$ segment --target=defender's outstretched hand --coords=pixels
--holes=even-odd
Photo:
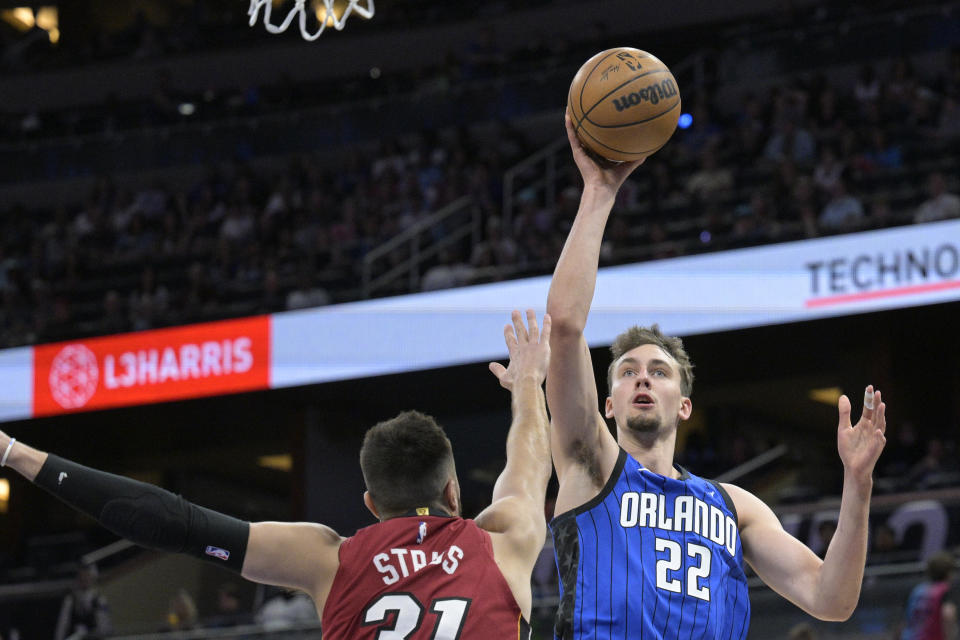
[[[885,417],[885,405],[882,401],[880,392],[871,385],[865,389],[863,413],[856,425],[851,425],[851,404],[847,396],[843,395],[838,402],[839,417],[838,436],[838,451],[846,471],[861,477],[870,476],[886,442],[885,433],[886,426]]]
[[[616,192],[631,173],[644,162],[646,158],[630,162],[614,163],[607,161],[598,161],[591,157],[578,138],[570,114],[565,114],[565,126],[574,159],[583,178],[585,186],[608,188]]]
[[[530,309],[526,311],[528,328],[524,326],[521,314],[518,310],[514,310],[511,315],[513,324],[504,325],[504,335],[510,358],[508,368],[497,362],[491,362],[488,367],[504,388],[511,390],[516,381],[526,376],[535,378],[541,385],[545,379],[549,363],[550,351],[549,345],[551,326],[550,314],[544,314],[542,334],[539,330],[535,312]]]

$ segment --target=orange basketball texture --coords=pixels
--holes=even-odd
[[[603,51],[590,58],[578,71],[570,85],[567,108],[581,142],[597,155],[616,162],[637,160],[651,154],[663,146],[675,131],[681,111],[681,101],[676,81],[668,67],[654,56],[641,50],[627,47],[619,47]]]

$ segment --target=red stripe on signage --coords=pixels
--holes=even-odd
[[[875,299],[895,297],[899,296],[960,288],[960,281],[946,281],[942,282],[866,292],[850,294],[807,300],[804,304],[808,308],[814,308]]]

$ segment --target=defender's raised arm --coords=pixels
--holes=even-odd
[[[497,561],[525,616],[529,619],[532,603],[530,576],[546,536],[544,505],[547,486],[552,472],[549,441],[549,424],[542,387],[550,358],[551,317],[545,314],[541,334],[533,310],[528,310],[526,327],[519,310],[512,313],[512,324],[503,327],[510,358],[509,367],[491,362],[490,369],[504,387],[512,392],[512,421],[506,442],[507,463],[495,485],[491,505],[476,517],[477,525],[491,533]]]

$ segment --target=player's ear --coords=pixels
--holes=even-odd
[[[448,480],[443,492],[444,502],[452,515],[460,515],[460,492],[458,483],[455,477],[450,477]]]
[[[605,416],[607,419],[611,419],[614,417],[613,410],[613,404],[612,397],[607,396],[605,400]]]
[[[365,505],[370,512],[379,520],[381,519],[380,515],[372,498],[369,491],[365,491],[363,495],[363,500]]]
[[[688,420],[692,413],[692,400],[688,397],[682,397],[680,409],[679,414],[679,419],[682,421]]]

